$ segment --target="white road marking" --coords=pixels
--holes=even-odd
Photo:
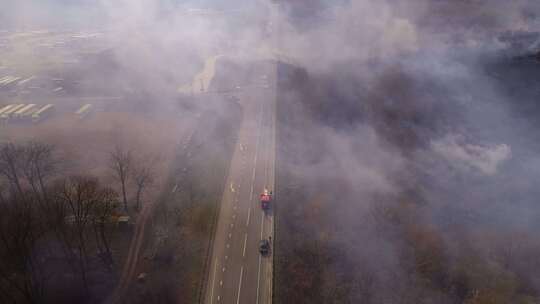
[[[232,236],[231,232],[230,234],[229,232],[228,238],[231,238]]]
[[[173,188],[171,193],[175,193],[178,187],[178,186],[176,183],[175,186]]]
[[[251,204],[254,197],[254,190],[258,157],[258,149],[261,144],[262,138],[261,140],[262,134],[261,130],[263,126],[263,112],[264,106],[261,106],[259,114],[259,128],[257,136],[257,143],[256,143],[251,184],[250,197],[249,199]],[[262,257],[258,255],[259,260],[258,263],[257,290],[257,304],[259,303],[261,269]],[[243,266],[241,266],[240,278],[238,287],[237,302],[235,303],[239,304],[240,300],[243,275]],[[264,213],[261,212],[261,232],[260,237],[263,238],[264,232]],[[214,276],[212,284],[211,304],[213,299],[214,284],[216,279],[216,270],[214,270]],[[249,226],[250,220],[251,206],[249,206],[248,213],[248,217],[246,221],[246,226]],[[243,257],[245,255],[247,244],[247,234],[246,232],[243,251]],[[235,189],[234,185],[231,181],[231,192],[237,192],[240,186],[236,185],[238,189]],[[265,172],[264,173],[266,179],[268,176],[268,168],[264,167]],[[245,147],[241,143],[240,149],[244,151]],[[237,210],[237,204],[233,204],[233,209]],[[221,298],[219,294],[217,297],[218,303]],[[225,247],[230,248],[230,244],[228,242]],[[235,227],[232,222],[229,227]],[[220,285],[222,285],[224,281],[220,280]],[[238,203],[238,197],[234,202]],[[233,214],[233,220],[237,214]],[[231,233],[229,233],[229,238],[231,238]],[[225,256],[226,261],[229,256]],[[217,267],[217,257],[215,267]],[[242,165],[245,163],[242,159]],[[223,272],[225,271],[225,267],[223,267]]]
[[[210,303],[212,303],[213,299],[214,292],[214,288],[216,276],[217,266],[217,257],[215,260],[215,264],[213,277],[212,284],[211,292]],[[219,301],[219,297],[218,295],[218,299]]]
[[[222,269],[222,272],[225,272],[226,270],[226,268],[224,266]]]
[[[246,232],[245,236],[243,250],[243,257],[245,257],[246,249],[247,242],[247,238],[248,236]]]
[[[256,304],[260,303],[259,302],[259,296],[260,280],[260,274],[261,260],[261,256],[259,255],[258,269],[257,284],[257,290],[256,295],[257,293],[256,300]]]
[[[242,280],[243,276],[243,265],[241,268],[239,284],[238,289],[237,304],[239,304],[240,300],[240,296]]]
[[[256,154],[255,159],[253,173],[251,184],[250,197],[249,199],[250,201],[251,202],[253,198],[254,186],[255,174],[256,170],[257,156]]]
[[[223,282],[224,281],[220,280],[220,286],[223,286]]]
[[[272,294],[271,290],[272,286],[272,280],[270,270],[271,272],[271,262],[267,264],[266,271],[267,282],[269,282],[266,284],[267,288],[267,299],[270,299],[270,303],[272,300]]]

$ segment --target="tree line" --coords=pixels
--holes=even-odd
[[[85,174],[67,175],[67,160],[62,158],[55,147],[47,143],[31,142],[22,144],[7,143],[0,146],[0,303],[46,303],[95,301],[92,289],[94,277],[103,275],[112,276],[114,262],[111,246],[114,217],[128,212],[127,182],[132,181],[136,192],[134,210],[140,209],[143,192],[153,181],[153,173],[148,161],[135,164],[132,151],[116,147],[110,154],[109,165],[112,175],[118,178],[121,195],[110,185],[104,185],[98,177]]]

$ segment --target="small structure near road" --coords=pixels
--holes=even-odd
[[[137,282],[142,283],[144,283],[147,276],[147,273],[143,273],[145,272],[141,273],[137,276]]]
[[[89,115],[92,109],[92,104],[85,104],[75,112],[76,116],[80,119],[83,119]]]
[[[10,118],[13,114],[21,109],[27,105],[24,104],[18,104],[6,110],[0,115],[0,119],[2,122],[3,123],[7,123]]]
[[[54,110],[54,105],[52,104],[47,104],[32,114],[31,118],[33,123],[37,123],[41,121],[50,115],[51,115]]]
[[[37,104],[28,104],[18,110],[14,113],[13,112],[12,116],[14,119],[18,119],[22,118],[25,114],[26,113],[32,110],[36,105]]]
[[[130,222],[130,216],[124,215],[122,216],[118,216],[117,221],[116,220],[118,227],[123,229],[127,228]]]

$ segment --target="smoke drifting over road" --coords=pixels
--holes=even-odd
[[[323,295],[309,299],[309,303],[329,303],[338,296],[342,303],[533,303],[540,295],[540,266],[536,258],[540,252],[540,240],[533,236],[539,227],[538,184],[540,180],[540,114],[537,103],[540,97],[540,2],[532,0],[438,1],[434,0],[338,1],[229,1],[197,3],[193,1],[108,0],[71,2],[49,0],[18,3],[0,11],[0,18],[8,28],[30,29],[67,24],[84,29],[98,28],[106,33],[117,69],[115,81],[132,85],[143,83],[150,100],[176,97],[175,88],[190,80],[207,57],[222,54],[241,61],[256,58],[262,48],[275,50],[300,66],[300,77],[283,76],[279,106],[295,115],[281,121],[281,166],[304,187],[306,204],[280,206],[291,214],[287,220],[303,221],[282,227],[294,235],[283,241],[285,258],[315,250],[327,260],[319,264],[325,266],[309,286],[293,283],[304,278],[287,265],[294,289],[281,291],[284,296],[294,297],[317,286]],[[317,246],[299,236],[312,237]]]

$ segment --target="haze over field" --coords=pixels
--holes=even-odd
[[[490,0],[466,1],[408,0],[292,1],[284,0],[160,1],[144,0],[16,1],[0,0],[0,37],[35,30],[98,32],[103,35],[110,62],[88,67],[97,71],[85,76],[87,82],[101,81],[104,73],[113,84],[141,90],[146,95],[142,103],[169,104],[177,101],[177,88],[190,83],[208,58],[219,55],[241,67],[272,55],[288,63],[278,69],[278,168],[288,180],[281,180],[284,202],[277,201],[283,220],[275,238],[283,252],[275,252],[278,278],[275,301],[293,299],[299,303],[535,303],[540,300],[540,238],[536,235],[540,228],[540,131],[540,1],[530,0]],[[217,65],[217,74],[228,72],[226,79],[234,79],[245,70]],[[215,112],[225,111],[223,103],[208,103]],[[251,85],[250,78],[234,85]],[[191,115],[188,107],[179,115]],[[16,52],[16,56],[39,56]]]
[[[308,297],[309,289],[298,285],[284,287],[283,299],[302,295],[309,302],[327,303],[338,297],[342,302],[467,303],[534,302],[539,290],[538,265],[534,260],[540,245],[533,232],[539,228],[536,184],[539,178],[537,135],[538,117],[539,49],[538,21],[539,5],[533,1],[376,1],[353,1],[347,5],[316,11],[308,4],[291,4],[288,29],[280,45],[306,66],[310,79],[294,89],[289,99],[303,106],[295,115],[307,110],[308,121],[295,124],[284,147],[284,169],[302,185],[318,185],[311,189],[306,186],[306,207],[294,207],[281,213],[293,212],[284,228],[306,230],[283,243],[282,247],[301,242],[299,248],[288,251],[287,258],[303,251],[303,257],[314,251],[331,269],[308,262],[286,262],[283,269],[300,281],[309,277],[318,280],[323,296]],[[307,212],[314,218],[303,225],[298,223]],[[318,234],[313,242],[300,241]],[[290,201],[291,207],[298,202],[297,198]]]

